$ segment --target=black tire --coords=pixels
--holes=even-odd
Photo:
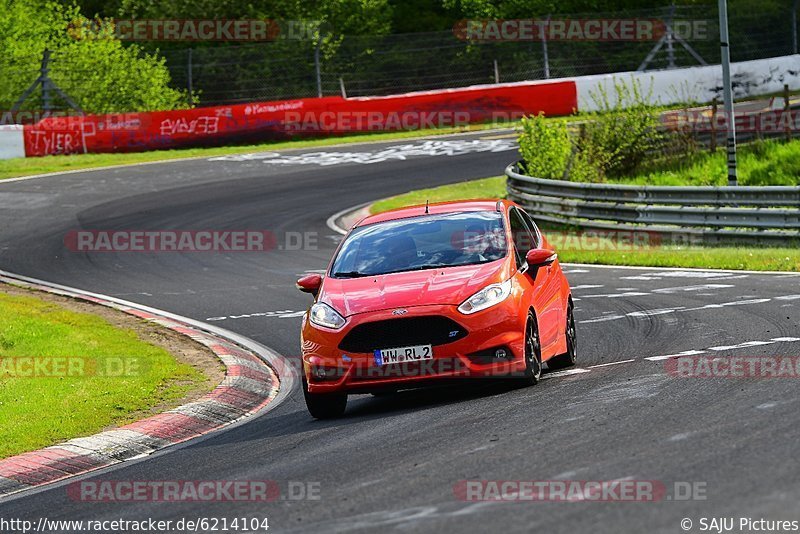
[[[537,322],[533,312],[529,312],[526,325],[524,350],[526,366],[523,377],[519,380],[520,386],[531,386],[536,384],[540,379],[542,370],[541,355],[541,344]]]
[[[347,394],[339,393],[331,393],[321,394],[309,393],[305,379],[303,379],[303,388],[304,396],[307,408],[312,417],[319,419],[329,419],[341,417],[345,412],[347,401]]]
[[[548,368],[554,370],[567,368],[575,365],[577,354],[577,340],[573,310],[573,306],[571,302],[568,307],[567,316],[567,323],[565,331],[567,346],[567,352],[553,357],[547,361]]]

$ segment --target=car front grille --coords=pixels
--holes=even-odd
[[[363,323],[355,327],[344,337],[339,346],[341,351],[356,353],[371,353],[377,349],[395,348],[416,345],[441,345],[453,342],[465,337],[468,333],[466,329],[454,321],[446,317],[438,316],[423,316],[419,317],[401,318]]]

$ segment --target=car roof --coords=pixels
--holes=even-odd
[[[365,217],[353,226],[355,227],[363,226],[381,222],[423,216],[427,214],[440,214],[466,212],[495,211],[504,211],[512,202],[504,200],[490,199],[476,200],[445,202],[429,204],[426,214],[426,205],[424,204],[396,209]]]

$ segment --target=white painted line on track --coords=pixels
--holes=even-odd
[[[717,289],[724,289],[736,286],[729,284],[702,284],[704,285],[688,286],[682,286],[652,289],[652,293],[659,294],[670,294],[684,292],[688,292],[703,291]]]
[[[603,322],[628,318],[644,318],[661,315],[680,312],[688,312],[736,306],[760,304],[770,302],[774,299],[768,298],[761,298],[759,299],[749,299],[713,304],[708,304],[701,306],[689,308],[681,307],[633,311],[623,314],[611,314],[579,321],[583,324]],[[787,297],[796,297],[794,296],[785,296],[783,297],[775,297],[775,300],[795,300]]]
[[[636,361],[635,359],[627,359],[629,360],[625,360],[600,364],[589,366],[586,368],[591,369],[605,367],[618,365],[622,364],[629,363]]]
[[[565,267],[577,267],[581,269],[585,268],[606,269],[634,270],[649,271],[659,271],[668,272],[672,271],[689,272],[725,273],[736,274],[776,275],[783,277],[800,277],[800,272],[782,271],[735,270],[727,269],[721,269],[666,267],[638,266],[612,265],[574,263],[562,263],[561,265]],[[570,272],[592,272],[589,270],[573,270]]]
[[[696,355],[703,354],[707,351],[699,350],[689,350],[678,353],[669,355],[650,357],[643,358],[646,360],[651,361],[657,361],[675,358],[683,356],[691,356]]]
[[[326,220],[327,227],[336,233],[342,235],[346,235],[347,231],[336,224],[337,220],[342,217],[346,214],[363,208],[373,203],[371,202],[367,202],[361,204],[344,209],[337,212],[332,215]]]
[[[597,294],[583,295],[582,298],[616,298],[638,296],[642,296],[653,295],[649,292],[621,292],[623,293],[601,294]]]
[[[727,351],[742,348],[747,348],[757,346],[770,345],[776,343],[776,341],[769,340],[771,341],[753,341],[745,342],[734,345],[725,345],[709,347],[707,350],[715,351],[716,352]]]
[[[583,368],[575,368],[543,374],[540,379],[556,378],[556,377],[573,375],[587,373],[591,372],[590,370]]]
[[[279,311],[258,312],[227,316],[208,317],[204,320],[208,322],[215,322],[227,320],[247,319],[260,317],[271,318],[279,318],[283,319],[290,318],[298,318],[303,316],[307,312],[303,311],[283,310],[277,310]]]
[[[741,343],[734,345],[723,345],[711,347],[703,350],[689,350],[669,355],[649,357],[644,358],[644,360],[651,361],[659,361],[686,356],[690,356],[704,354],[710,351],[720,352],[733,350],[737,349],[768,345],[785,342],[799,342],[800,338],[794,337],[778,337],[765,341],[750,341]]]
[[[582,298],[617,298],[654,295],[667,294],[672,294],[686,292],[696,292],[720,289],[728,289],[736,286],[728,284],[703,284],[704,285],[670,287],[654,289],[648,292],[636,291],[631,291],[618,293],[598,294],[594,294],[582,295]]]

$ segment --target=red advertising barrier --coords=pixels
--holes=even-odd
[[[173,111],[94,115],[74,117],[52,117],[24,127],[25,152],[27,157],[58,154],[143,151],[192,146],[221,145],[232,142],[251,142],[299,136],[305,137],[360,132],[402,130],[463,125],[471,123],[508,120],[531,114],[564,115],[572,113],[577,108],[577,94],[575,82],[530,82],[413,93],[383,97],[350,98],[330,97],[244,104]]]

